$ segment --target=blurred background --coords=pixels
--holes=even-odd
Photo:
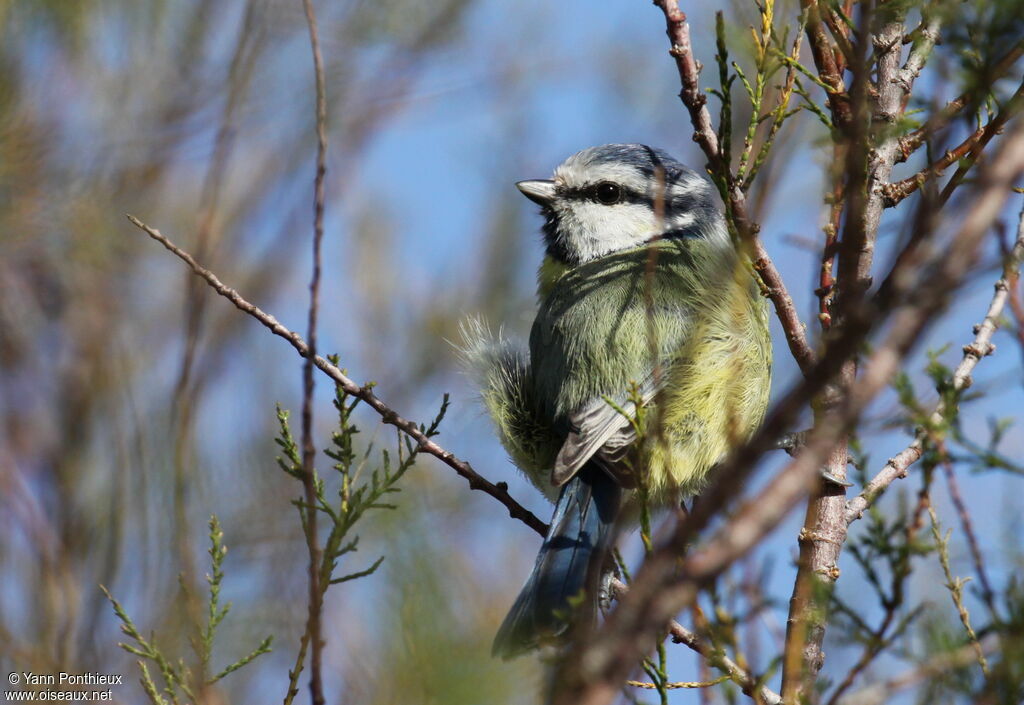
[[[228,664],[273,633],[275,651],[221,682],[217,696],[227,703],[273,703],[283,698],[306,614],[306,547],[292,500],[302,488],[277,468],[275,401],[297,413],[301,402],[301,361],[290,347],[216,295],[124,218],[130,212],[174,240],[253,302],[305,334],[315,152],[313,63],[301,3],[278,0],[0,0],[0,537],[0,666],[6,671],[123,673],[114,701],[142,702],[133,657],[118,648],[119,624],[98,586],[107,585],[145,633],[154,631],[169,654],[188,654],[181,580],[204,590],[208,517],[220,516],[228,549],[223,595],[234,604],[214,651],[214,664]],[[513,334],[527,334],[534,310],[534,271],[542,254],[536,209],[512,187],[519,178],[544,178],[570,153],[605,142],[648,142],[700,169],[659,12],[647,2],[355,1],[317,4],[329,102],[327,209],[320,342],[358,382],[377,381],[379,396],[409,418],[427,422],[447,391],[453,403],[438,440],[546,520],[550,505],[518,475],[497,443],[452,348],[460,320],[476,313]],[[329,703],[535,703],[544,672],[535,656],[506,664],[489,659],[490,640],[531,566],[540,538],[429,456],[405,476],[395,511],[374,513],[361,525],[359,553],[345,557],[339,573],[353,572],[386,555],[376,575],[330,589],[325,602],[325,682]],[[809,322],[815,321],[813,292],[827,183],[823,129],[801,114],[786,124],[754,199],[768,245]],[[721,584],[726,602],[756,590],[763,598],[742,629],[753,668],[766,669],[779,649],[803,512],[798,512]],[[964,470],[962,481],[994,576],[1001,582],[1021,567],[1020,482],[1011,473]],[[988,264],[924,341],[908,372],[926,400],[935,398],[923,369],[928,348],[954,366],[991,296],[999,249],[992,243]],[[1020,413],[1021,350],[1001,331],[998,354],[979,365],[974,388],[985,395],[965,406],[963,428],[984,446],[992,419]],[[908,442],[892,396],[879,400],[863,438],[871,474]],[[957,619],[932,559],[914,575],[912,601],[933,604],[935,625]],[[697,54],[713,68],[714,2],[689,13]],[[326,447],[335,421],[327,379],[317,385],[317,446]],[[825,677],[840,678],[859,651],[831,632]],[[393,447],[395,437],[372,415],[358,415],[362,441]],[[738,55],[755,11],[724,3]],[[776,326],[775,391],[785,389],[796,372]],[[672,680],[697,679],[697,658],[680,646],[671,648]],[[855,605],[865,577],[845,564],[839,592]],[[997,449],[1019,459],[1024,440],[1012,427]],[[952,528],[955,517],[941,488],[934,493],[939,513]],[[917,484],[908,480],[884,501],[892,511]],[[970,575],[966,551],[954,539],[953,568]],[[883,243],[900,230],[901,214],[888,213]],[[699,695],[681,690],[672,702],[697,702]],[[635,537],[625,543],[631,562],[638,557]]]

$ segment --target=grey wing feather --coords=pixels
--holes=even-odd
[[[616,464],[624,455],[626,450],[636,439],[636,432],[630,420],[636,413],[636,405],[624,395],[619,399],[614,400],[625,416],[604,398],[593,399],[569,416],[570,430],[557,455],[552,472],[552,483],[556,486],[562,486],[577,473],[589,459],[595,456],[605,464]],[[648,377],[639,389],[640,401],[645,405],[652,401],[657,392],[653,375]]]

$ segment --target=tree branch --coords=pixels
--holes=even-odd
[[[309,31],[315,78],[317,155],[314,185],[314,231],[312,247],[312,269],[309,287],[310,293],[307,334],[308,353],[303,364],[303,397],[301,415],[302,479],[307,510],[304,515],[304,526],[309,556],[308,579],[308,615],[305,637],[310,645],[310,692],[313,705],[325,705],[322,678],[322,652],[324,643],[322,638],[321,615],[324,592],[320,578],[321,550],[319,545],[317,514],[312,508],[316,505],[317,478],[315,468],[316,451],[313,439],[314,363],[317,347],[317,326],[322,257],[323,223],[325,206],[324,183],[327,145],[326,128],[326,94],[323,64],[318,35],[316,16],[311,0],[302,0]],[[294,686],[290,686],[284,702],[290,703],[294,696]],[[295,676],[301,667],[301,663],[297,665]]]
[[[374,394],[371,385],[360,386],[344,374],[339,368],[318,355],[313,363],[348,394],[361,400],[380,415],[384,423],[394,426],[417,442],[419,451],[436,457],[454,470],[469,483],[471,489],[485,492],[505,506],[512,518],[520,520],[540,535],[545,537],[548,526],[511,497],[504,482],[493,484],[478,474],[468,462],[460,459],[426,436],[420,425],[404,418]],[[157,230],[150,227],[131,215],[127,215],[131,222],[185,262],[194,273],[206,281],[217,293],[226,298],[237,308],[253,317],[274,334],[286,340],[303,357],[309,357],[309,348],[301,336],[285,327],[277,319],[246,300],[235,290],[222,283],[217,276],[197,263],[191,255],[180,248]]]
[[[685,13],[679,8],[678,0],[654,0],[654,4],[661,9],[665,16],[667,27],[666,31],[671,43],[670,54],[675,60],[682,87],[679,97],[689,111],[694,129],[693,139],[699,144],[715,171],[726,172],[729,168],[722,169],[722,160],[716,133],[712,125],[706,97],[699,87],[699,77],[700,67],[693,54],[688,23]]]
[[[829,87],[826,94],[834,125],[842,130],[853,119],[844,81],[833,51],[833,46],[822,23],[821,10],[817,0],[801,0],[801,9],[807,16],[806,32],[814,62],[823,83]]]
[[[954,372],[950,381],[951,388],[958,393],[970,386],[972,372],[981,359],[991,353],[994,348],[991,342],[1000,320],[1009,295],[1009,282],[1017,276],[1024,256],[1024,208],[1022,208],[1018,222],[1017,237],[1010,254],[1006,258],[1001,278],[994,285],[994,293],[983,321],[976,327],[974,340],[963,348],[963,357]],[[860,519],[867,508],[896,480],[907,476],[909,467],[920,459],[929,436],[928,429],[918,429],[912,444],[889,460],[864,488],[860,494],[847,503],[845,519],[848,524]],[[929,421],[930,425],[940,424],[948,413],[944,399],[940,399]]]
[[[940,176],[947,168],[963,159],[967,160],[958,170],[947,186],[950,193],[961,182],[964,175],[985,147],[995,135],[1000,133],[1008,120],[1020,111],[1021,106],[1024,102],[1024,83],[1022,83],[1007,103],[987,124],[979,128],[955,148],[948,150],[933,164],[914,175],[898,182],[887,184],[881,187],[882,196],[885,207],[892,207],[916,191],[930,179]]]
[[[722,156],[706,103],[706,97],[699,88],[699,66],[694,57],[686,15],[679,8],[678,0],[655,0],[654,4],[664,12],[671,47],[669,52],[675,60],[682,85],[680,97],[689,112],[694,130],[694,140],[700,145],[708,160],[712,173],[726,184],[724,196],[741,242],[748,248],[751,261],[762,282],[765,294],[771,301],[783,328],[790,351],[803,372],[807,374],[814,365],[816,355],[807,340],[805,327],[801,321],[792,297],[759,236],[759,226],[749,218],[743,184],[733,178],[731,167]]]
[[[879,186],[887,183],[899,150],[895,127],[911,89],[937,39],[939,27],[939,13],[925,13],[922,31],[918,34],[905,64],[901,67],[905,9],[895,5],[877,8],[874,18],[864,13],[864,23],[879,21],[876,31],[860,33],[853,48],[850,68],[854,73],[852,92],[852,119],[844,133],[847,139],[845,193],[848,199],[847,219],[838,248],[838,273],[835,283],[840,309],[840,320],[860,304],[870,285],[875,243],[884,205]],[[817,585],[831,585],[838,577],[837,561],[846,538],[845,491],[839,483],[823,483],[809,502],[800,538],[800,560],[790,604],[784,660],[782,693],[785,700],[797,700],[810,692],[824,660],[825,611]],[[816,407],[816,424],[833,424],[833,407],[858,384],[856,359],[847,362],[835,387],[828,390]],[[845,480],[848,452],[845,439],[832,450],[825,465],[826,473],[841,482]],[[869,69],[873,63],[877,77],[873,86],[869,86]],[[866,54],[869,38],[874,48],[873,61],[869,61]]]
[[[934,134],[943,128],[967,106],[978,99],[978,87],[972,87],[972,89],[955,98],[934,115],[922,126],[900,138],[897,162],[905,161]],[[1005,74],[1024,53],[1024,39],[1018,43],[984,75],[977,86],[991,86]]]

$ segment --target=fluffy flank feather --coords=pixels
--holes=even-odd
[[[558,444],[550,429],[537,422],[537,405],[532,392],[529,353],[522,342],[504,336],[501,330],[495,336],[485,321],[471,316],[460,324],[461,344],[457,346],[464,368],[471,375],[480,391],[481,399],[495,426],[499,439],[515,465],[519,468],[552,499],[558,491],[545,480],[550,469],[537,463],[541,458],[554,457]]]

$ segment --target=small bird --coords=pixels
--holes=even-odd
[[[772,357],[767,310],[749,264],[732,243],[709,181],[662,151],[638,144],[610,144],[583,150],[559,165],[552,180],[521,180],[516,187],[541,208],[546,255],[538,273],[539,306],[527,347],[500,334],[496,337],[478,320],[463,327],[464,356],[479,380],[482,399],[513,462],[549,497],[557,496],[553,518],[533,570],[495,638],[493,654],[508,659],[563,636],[580,604],[595,617],[597,584],[616,520],[628,512],[639,485],[645,488],[651,505],[663,506],[700,491],[714,465],[753,432],[763,419],[769,396]],[[655,427],[638,433],[638,406]]]

